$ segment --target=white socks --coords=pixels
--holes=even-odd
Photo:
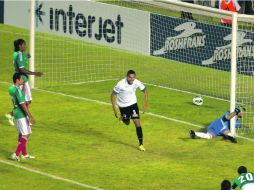
[[[195,131],[195,135],[201,138],[210,139],[212,139],[212,135],[208,133],[196,132]]]

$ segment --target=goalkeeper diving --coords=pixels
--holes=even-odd
[[[196,132],[192,130],[189,131],[190,137],[193,139],[197,137],[208,139],[210,139],[214,138],[218,136],[222,136],[226,139],[229,140],[234,143],[237,143],[237,141],[230,131],[230,120],[234,117],[236,117],[236,128],[240,128],[241,127],[240,125],[239,118],[241,118],[243,114],[244,108],[240,108],[239,106],[235,108],[234,112],[230,113],[229,111],[225,112],[221,117],[217,119],[209,125],[207,129],[207,133],[200,132]]]

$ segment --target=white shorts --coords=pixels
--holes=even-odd
[[[25,118],[18,119],[14,119],[15,126],[17,131],[21,133],[23,135],[27,135],[32,133],[32,132],[29,122],[28,118],[25,117]]]
[[[26,102],[31,101],[32,101],[32,99],[31,90],[28,82],[25,82],[23,86],[23,89],[25,93],[25,98]]]
[[[248,183],[250,184],[246,184],[240,189],[243,190],[254,190],[254,183]]]

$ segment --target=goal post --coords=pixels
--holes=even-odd
[[[220,19],[228,18],[232,20],[231,37],[231,66],[230,73],[231,71],[230,80],[230,112],[233,112],[236,106],[236,85],[237,63],[237,13],[233,13],[228,11],[221,10],[208,7],[181,2],[174,0],[156,0],[152,2],[151,1],[145,2],[154,6],[161,7],[174,10],[190,12],[192,14],[196,14],[206,16],[216,17]],[[235,117],[230,120],[230,124],[231,128],[230,129],[232,134],[235,135],[236,130],[235,127],[235,122],[236,124]]]
[[[237,13],[233,13],[232,18],[232,37],[231,42],[232,40],[231,47],[231,70],[230,87],[230,112],[234,112],[236,105],[236,84],[237,66]],[[230,120],[230,124],[231,128],[230,128],[232,135],[235,135],[236,129],[235,125],[236,123],[236,118],[234,117]]]
[[[29,0],[31,1],[30,10],[30,45],[29,52],[31,56],[30,59],[29,64],[29,68],[32,73],[35,69],[35,0]],[[34,75],[30,75],[29,79],[30,87],[33,89],[35,85],[35,77]]]
[[[236,89],[236,100],[237,104],[241,105],[245,108],[244,115],[241,120],[244,127],[237,131],[237,134],[253,134],[254,124],[254,98],[253,100],[254,94],[254,49],[253,41],[254,37],[254,15],[248,15],[238,14],[237,19],[238,20],[237,25],[238,29],[237,50],[237,66]]]

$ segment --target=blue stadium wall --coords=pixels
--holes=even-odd
[[[3,25],[4,21],[4,1],[2,0],[0,0],[0,23],[2,23]]]

